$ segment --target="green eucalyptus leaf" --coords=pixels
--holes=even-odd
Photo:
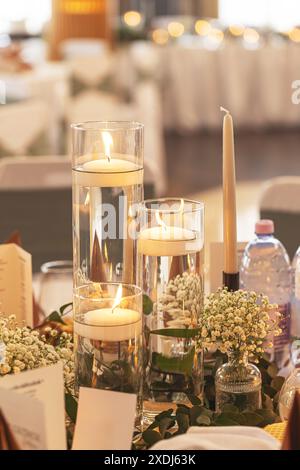
[[[148,429],[142,433],[142,437],[144,441],[148,444],[149,447],[153,445],[157,442],[161,440],[162,438],[159,432],[149,429]]]
[[[152,313],[153,311],[153,303],[149,296],[145,294],[143,294],[143,313],[144,315],[148,315]]]
[[[170,417],[165,417],[164,419],[160,420],[159,425],[159,430],[162,437],[164,438],[165,436],[166,430],[167,432],[170,428],[174,427],[175,423],[174,419],[168,418]]]
[[[170,418],[173,415],[174,411],[173,409],[168,409],[170,410],[166,410],[162,412],[158,415],[155,417],[155,421],[158,423],[164,419],[166,418]]]
[[[169,337],[182,338],[188,339],[190,338],[194,338],[198,336],[200,331],[199,329],[186,329],[182,328],[178,329],[167,328],[163,329],[152,330],[150,334]]]
[[[64,314],[70,313],[73,307],[73,302],[68,302],[70,303],[64,304],[61,308],[60,306],[59,312],[61,316],[66,315]]]
[[[273,398],[276,394],[277,393],[276,389],[275,389],[270,385],[267,384],[262,387],[263,389],[264,394],[271,398]]]
[[[65,393],[65,409],[67,414],[72,422],[75,423],[76,421],[77,416],[78,404],[76,400],[71,394],[72,393]]]
[[[285,380],[284,378],[280,376],[277,376],[272,380],[271,385],[273,389],[275,389],[276,392],[279,392],[281,389],[283,385]]]
[[[239,409],[235,406],[231,404],[225,404],[222,409],[222,412],[227,413],[238,413],[239,411]]]
[[[54,311],[46,318],[44,323],[51,322],[59,323],[65,325],[65,323],[62,318],[62,317],[59,312],[55,311]]]
[[[190,376],[192,375],[192,371],[195,351],[195,347],[193,346],[187,354],[182,357],[169,357],[159,353],[155,352],[152,353],[152,359],[153,367],[157,368],[164,372],[183,374]]]
[[[262,416],[254,412],[246,411],[242,413],[245,418],[245,425],[250,426],[258,426],[262,421]]]
[[[183,413],[178,413],[176,416],[176,418],[178,426],[178,434],[182,434],[186,433],[190,425],[189,417],[187,414]]]
[[[269,365],[267,369],[267,372],[272,379],[276,377],[278,373],[278,368],[276,364],[274,363],[273,363]]]
[[[272,411],[273,411],[273,401],[271,397],[268,394],[264,393],[262,395],[263,408],[266,409],[268,409]]]
[[[211,419],[207,416],[203,414],[201,414],[201,415],[197,417],[196,422],[197,425],[202,426],[210,426],[211,424]]]
[[[200,406],[202,405],[202,401],[197,397],[194,395],[190,394],[186,394],[187,396],[187,397],[192,405],[196,405]]]
[[[280,419],[272,410],[268,409],[259,409],[261,410],[256,410],[256,413],[260,415],[262,418],[261,423],[260,421],[259,427],[264,427],[270,424],[280,421]]]
[[[222,413],[216,417],[214,421],[214,425],[219,426],[232,426],[239,425],[239,421],[236,419],[236,415],[234,414],[226,413]]]

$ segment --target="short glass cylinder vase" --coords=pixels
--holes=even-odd
[[[142,203],[139,215],[140,228],[138,237],[139,277],[139,285],[143,286],[144,298],[144,389],[143,418],[145,423],[152,422],[156,415],[165,409],[175,408],[177,404],[190,404],[188,397],[192,395],[202,399],[203,395],[203,353],[197,342],[199,319],[203,310],[203,301],[204,227],[204,207],[202,203],[180,199],[160,199],[146,201]]]
[[[137,207],[143,198],[143,125],[135,122],[87,122],[72,125],[73,213],[73,248],[74,270],[74,287],[77,288],[89,282],[122,282],[132,284],[136,284],[137,271],[136,266],[136,215]]]
[[[260,371],[256,366],[248,362],[247,354],[242,354],[239,352],[234,352],[228,355],[228,362],[224,364],[217,370],[215,378],[216,400],[216,412],[222,412],[225,405],[231,405],[236,407],[241,412],[246,411],[253,411],[262,407],[262,403],[261,392],[262,380]]]
[[[137,394],[137,414],[140,421],[142,393],[142,290],[136,286],[132,285],[109,283],[91,283],[74,290],[74,342],[75,364],[75,389],[78,394],[80,386],[127,393]]]

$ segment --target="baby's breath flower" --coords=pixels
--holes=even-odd
[[[258,357],[262,355],[265,349],[270,347],[270,335],[278,336],[281,331],[278,325],[280,318],[277,305],[271,304],[266,296],[250,292],[240,290],[236,292],[230,292],[226,289],[219,289],[216,293],[208,295],[203,314],[200,318],[201,342],[203,347],[211,347],[213,342],[224,353],[239,351],[247,353],[250,360],[256,362]]]
[[[49,336],[49,340],[53,341],[55,338],[55,346],[47,343],[47,337],[45,334],[41,335],[38,331],[33,331],[24,326],[20,327],[16,321],[16,317],[13,315],[9,317],[0,316],[0,343],[4,344],[5,348],[4,355],[1,356],[0,371],[0,376],[4,376],[11,373],[17,374],[24,370],[29,370],[53,364],[62,361],[64,368],[64,372],[65,384],[70,386],[74,379],[74,358],[72,336],[65,332],[59,336],[58,331],[47,326],[44,330]]]

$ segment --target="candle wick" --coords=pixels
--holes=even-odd
[[[106,155],[106,157],[109,163],[110,163],[111,159],[112,158],[108,155]]]
[[[225,114],[230,114],[229,110],[228,110],[225,108],[221,106],[220,105],[220,109],[221,111],[227,113]]]

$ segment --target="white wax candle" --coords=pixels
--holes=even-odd
[[[131,160],[135,158],[129,155],[113,153],[109,158],[103,154],[100,154],[95,156],[91,155],[90,160],[87,159],[90,157],[83,157],[84,162],[78,170],[74,172],[75,183],[85,186],[119,187],[123,187],[143,183],[143,169]]]
[[[84,317],[84,323],[76,321],[74,323],[74,331],[79,335],[93,340],[110,341],[123,341],[136,338],[141,334],[142,328],[142,323],[141,316],[138,312],[134,310],[116,307],[117,308],[106,308],[94,310],[87,312]]]
[[[148,256],[179,256],[201,250],[203,245],[202,241],[196,237],[196,234],[191,230],[179,227],[167,226],[158,226],[145,229],[140,233],[138,240],[138,252]]]
[[[234,140],[233,125],[233,121],[231,116],[227,110],[223,122],[223,228],[224,250],[224,273],[238,273],[237,243],[236,203],[236,188],[235,165]]]

